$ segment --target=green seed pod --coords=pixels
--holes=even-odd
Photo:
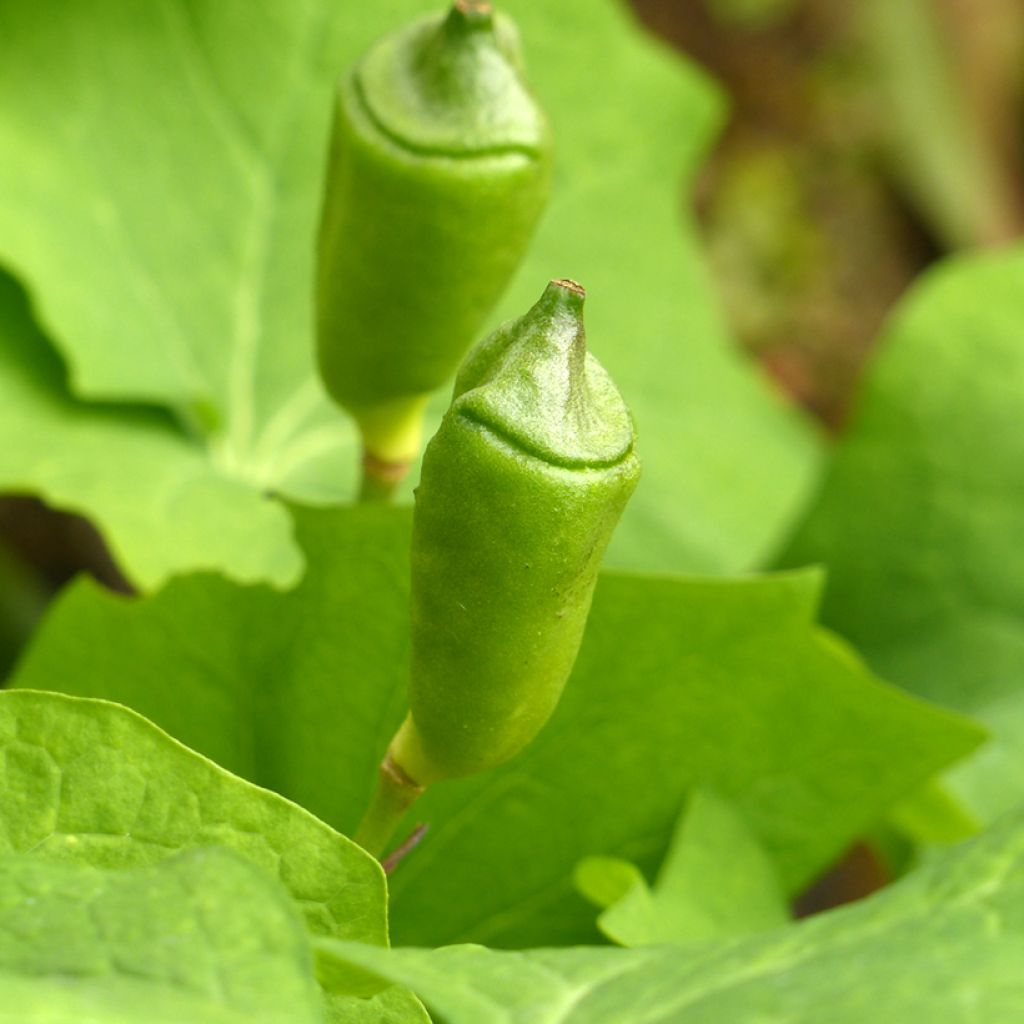
[[[427,396],[451,377],[521,260],[548,193],[550,152],[547,123],[521,79],[515,29],[481,0],[458,0],[447,15],[425,17],[380,40],[339,84],[319,239],[316,304],[318,355],[322,377],[331,395],[358,420],[368,452],[382,460],[400,462],[418,456],[420,418]]]
[[[412,651],[409,716],[391,746],[391,763],[420,785],[484,770],[515,755],[536,735],[554,710],[577,655],[603,553],[640,473],[631,416],[609,376],[587,351],[582,317],[585,292],[571,281],[554,281],[527,315],[502,327],[470,354],[457,379],[453,402],[437,434],[428,445],[416,499],[412,551]]]

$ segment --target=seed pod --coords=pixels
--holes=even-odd
[[[420,785],[480,771],[511,758],[535,736],[555,708],[578,652],[602,555],[639,474],[632,419],[611,379],[587,351],[582,318],[584,291],[571,281],[554,281],[527,315],[500,328],[470,355],[458,377],[452,405],[427,449],[416,499],[412,551],[412,645],[410,714],[389,750],[392,764]]]
[[[447,15],[425,17],[380,40],[340,84],[336,102],[318,249],[316,310],[319,365],[328,390],[359,422],[369,454],[396,463],[416,457],[419,447],[419,423],[426,396],[450,378],[519,264],[548,193],[550,148],[547,124],[521,79],[515,29],[481,0],[458,0]]]

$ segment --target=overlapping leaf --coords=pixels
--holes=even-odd
[[[382,950],[351,944],[324,943],[321,951],[413,988],[450,1024],[622,1024],[763,1024],[767,1021],[819,1021],[831,1024],[904,1024],[915,1019],[935,1024],[1016,1024],[1024,992],[1024,813],[1018,812],[979,838],[944,855],[895,886],[857,905],[749,939],[694,948],[666,946],[649,950],[572,949],[498,953],[478,947]]]
[[[384,878],[376,862],[355,845],[294,804],[231,775],[182,746],[133,712],[112,704],[47,693],[0,691],[0,749],[4,776],[0,788],[0,851],[80,860],[103,867],[153,863],[174,852],[213,844],[237,851],[282,880],[316,931],[380,942],[386,938]]]
[[[217,472],[201,450],[155,409],[92,405],[73,398],[64,391],[62,369],[28,316],[24,296],[10,279],[0,273],[0,442],[0,479],[9,490],[42,493],[60,507],[94,516],[117,560],[141,586],[155,586],[183,565],[223,569],[240,580],[270,579],[280,584],[293,583],[301,572],[301,556],[293,542],[287,512],[243,484]]]
[[[281,882],[311,934],[386,942],[386,900],[383,874],[378,864],[361,849],[294,804],[231,775],[182,746],[133,712],[112,704],[46,693],[0,692],[0,854],[25,854],[42,861],[71,861],[106,869],[152,866],[181,851],[216,846],[238,854]],[[369,1003],[345,996],[337,974],[330,1004],[335,1019],[371,1024],[418,1024],[422,1017],[412,998],[396,989]],[[48,927],[47,918],[26,911],[25,928]],[[146,941],[173,943],[173,934],[160,941],[156,928]],[[189,975],[189,961],[182,960],[176,978]],[[0,921],[0,945],[13,940]],[[49,1020],[44,999],[38,1020]],[[137,1006],[143,995],[125,994]],[[0,994],[4,983],[0,956]],[[224,881],[230,894],[230,871]]]
[[[39,492],[57,504],[90,512],[107,533],[130,578],[147,587],[188,569],[217,567],[239,579],[294,580],[299,555],[283,531],[280,508],[261,505],[267,490],[316,502],[350,497],[355,474],[351,425],[327,403],[313,372],[311,324],[312,257],[332,82],[376,36],[413,15],[437,8],[435,0],[342,4],[321,0],[158,0],[69,0],[55,9],[13,0],[0,13],[0,258],[28,283],[38,316],[66,358],[72,389],[78,396],[166,404],[184,429],[145,427],[134,413],[107,409],[101,432],[110,442],[85,449],[61,443],[68,430],[68,400],[54,379],[45,394],[16,367],[3,383],[14,395],[3,436],[37,436],[49,451],[0,472],[0,485]],[[678,234],[678,191],[685,168],[691,171],[717,117],[718,101],[708,84],[645,41],[612,0],[507,0],[521,26],[535,88],[550,113],[560,150],[554,200],[531,255],[496,320],[526,309],[548,277],[572,274],[591,287],[591,341],[633,404],[644,439],[647,474],[612,552],[620,565],[721,570],[745,566],[765,552],[788,519],[812,472],[815,452],[807,433],[729,349],[708,297],[690,227]],[[203,538],[168,527],[167,480],[186,478],[190,495],[172,519],[207,524]],[[131,475],[110,476],[119,455]]]
[[[316,985],[308,934],[286,893],[241,857],[214,848],[173,856],[153,867],[118,871],[24,855],[0,857],[0,1021],[16,1024],[89,1022],[93,1024],[125,1024],[140,1021],[155,1024],[277,1024],[318,1024],[323,1020],[320,991]]]
[[[818,579],[807,573],[727,581],[607,575],[601,580],[578,665],[555,716],[528,751],[497,771],[430,790],[410,820],[430,821],[431,834],[393,877],[393,929],[406,942],[481,940],[502,944],[571,941],[593,935],[593,913],[572,890],[571,870],[587,854],[625,857],[649,868],[662,855],[687,792],[695,783],[710,786],[734,803],[774,860],[788,889],[807,881],[883,810],[979,742],[976,729],[880,684],[813,622]],[[380,758],[403,712],[407,653],[408,513],[365,509],[295,512],[310,569],[297,590],[283,594],[264,588],[241,588],[214,577],[184,579],[147,601],[127,602],[82,581],[59,602],[15,678],[15,684],[109,697],[134,706],[176,736],[238,773],[286,794],[344,831],[352,830],[367,802]]]
[[[837,452],[820,497],[783,559],[785,564],[825,563],[829,579],[822,611],[826,621],[854,641],[878,671],[918,693],[983,718],[994,731],[997,741],[955,776],[954,786],[988,817],[1024,798],[1024,447],[1021,413],[1024,408],[1024,249],[999,254],[955,260],[926,278],[895,317],[870,372],[855,420]]]
[[[614,942],[624,946],[689,943],[762,931],[787,922],[787,903],[772,864],[734,808],[711,793],[698,789],[692,796],[674,832],[654,888],[650,887],[642,873],[628,861],[597,857],[586,858],[575,870],[576,885],[580,892],[603,909],[598,919],[599,929]]]

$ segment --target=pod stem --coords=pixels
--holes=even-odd
[[[360,503],[387,503],[392,499],[399,485],[409,471],[411,463],[406,461],[398,462],[388,462],[377,457],[365,450],[362,461],[362,471],[359,495]]]
[[[362,848],[379,859],[386,848],[398,825],[411,805],[425,792],[425,787],[418,784],[406,774],[388,753],[380,765],[377,786],[369,806],[353,837]]]
[[[413,394],[368,405],[349,408],[358,425],[363,443],[362,472],[359,502],[388,502],[418,456],[421,448],[423,415],[430,395]]]

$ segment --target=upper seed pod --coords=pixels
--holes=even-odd
[[[548,188],[550,151],[547,123],[520,78],[517,35],[509,22],[493,14],[489,3],[458,0],[447,15],[426,17],[380,40],[341,83],[336,102],[318,250],[317,335],[320,370],[330,394],[358,419],[368,454],[386,462],[405,463],[418,455],[421,412],[428,394],[450,378],[518,265],[543,206]]]
[[[391,764],[420,785],[485,769],[512,757],[533,738],[553,712],[577,655],[602,555],[639,474],[632,419],[612,381],[586,348],[582,318],[584,291],[571,281],[555,281],[525,316],[502,327],[469,355],[457,379],[453,403],[426,452],[416,500],[412,549],[412,645],[410,715],[390,747]]]

